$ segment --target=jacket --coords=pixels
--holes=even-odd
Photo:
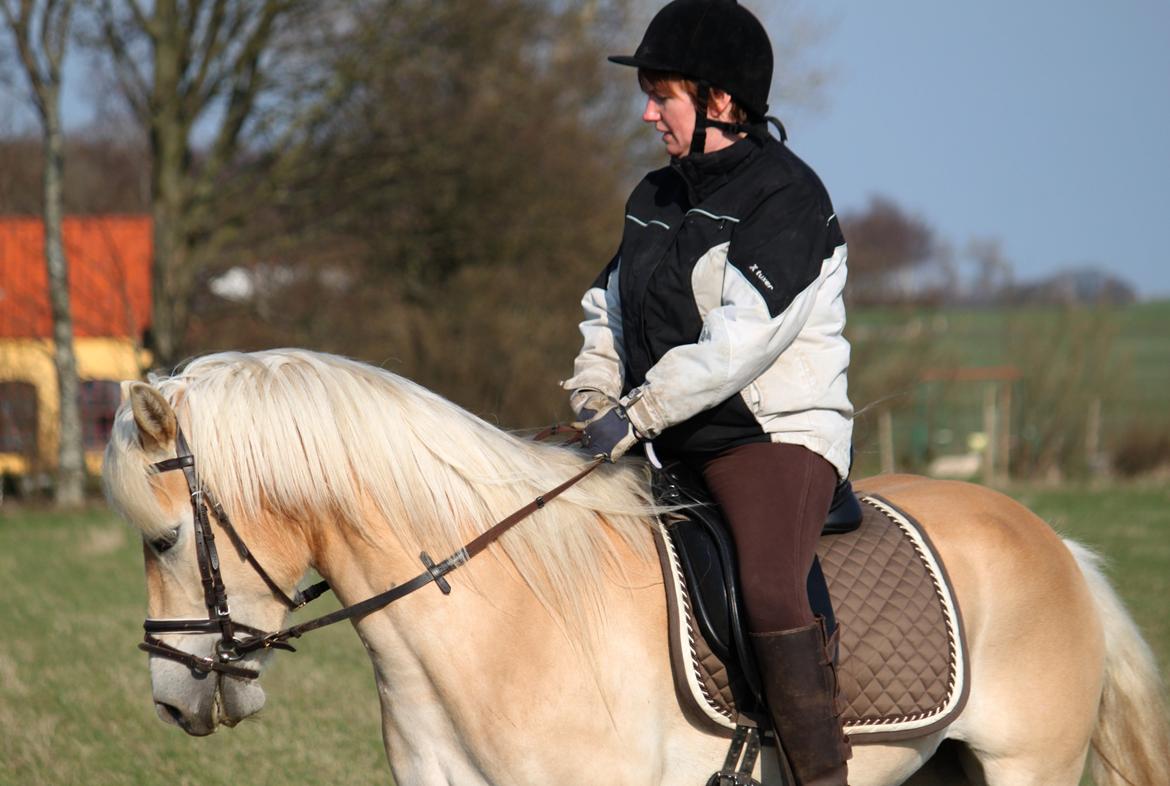
[[[622,401],[638,434],[671,451],[710,453],[753,441],[772,441],[802,445],[825,457],[844,478],[849,470],[853,410],[846,391],[850,348],[843,335],[847,248],[827,192],[816,174],[782,143],[769,137],[749,137],[715,153],[684,157],[646,176],[628,198],[621,248],[581,299],[585,317],[580,326],[584,341],[571,378],[564,382],[575,411],[595,391]]]

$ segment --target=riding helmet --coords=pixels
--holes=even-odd
[[[677,73],[685,77],[725,91],[754,118],[761,119],[766,115],[773,70],[773,53],[767,33],[757,18],[735,0],[673,0],[658,12],[650,23],[641,42],[632,56],[615,55],[607,59],[617,64]]]

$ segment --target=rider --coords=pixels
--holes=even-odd
[[[654,17],[634,55],[609,57],[612,62],[635,67],[647,101],[642,118],[660,133],[671,163],[647,175],[628,198],[621,248],[584,296],[583,346],[566,387],[591,451],[614,462],[641,440],[652,440],[655,451],[699,470],[729,523],[736,545],[746,616],[768,703],[798,784],[845,785],[850,746],[842,731],[832,653],[835,645],[810,607],[805,583],[835,486],[849,471],[852,426],[846,379],[850,348],[843,335],[846,246],[827,192],[814,172],[767,129],[766,113],[773,63],[770,40],[756,17],[733,0],[673,0]]]

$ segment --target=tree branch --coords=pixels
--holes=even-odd
[[[145,126],[149,125],[151,92],[149,84],[129,50],[129,45],[118,29],[117,16],[111,7],[110,0],[103,0],[100,11],[102,35],[113,58],[122,91],[132,109]],[[144,27],[144,32],[150,33]]]
[[[52,19],[57,0],[43,0],[39,5],[40,14],[39,25],[40,38],[39,42],[40,50],[44,57],[48,61],[51,46],[52,30]],[[46,62],[44,72],[47,77],[51,66],[50,62]]]
[[[215,0],[208,19],[203,35],[202,45],[197,47],[199,51],[196,56],[196,72],[186,91],[191,100],[189,107],[193,117],[208,100],[205,87],[213,63],[217,62],[227,44],[232,38],[232,32],[221,38],[221,33],[226,15],[228,0]]]
[[[43,121],[47,122],[47,108],[44,81],[44,75],[32,45],[32,17],[35,10],[33,0],[21,0],[18,14],[14,13],[14,8],[5,0],[0,5],[3,10],[4,16],[15,42],[19,57],[29,82],[30,96],[37,111]]]
[[[271,37],[275,22],[292,4],[279,0],[268,0],[251,34],[240,50],[231,66],[231,88],[224,118],[203,171],[196,193],[202,196],[211,193],[214,182],[236,152],[240,133],[253,108],[262,80],[259,70],[259,62]]]
[[[153,39],[157,39],[159,32],[158,27],[154,20],[146,15],[139,1],[140,0],[125,0],[130,8],[136,24]],[[102,4],[108,8],[109,4],[107,0]]]
[[[71,17],[74,7],[74,0],[65,0],[58,6],[59,0],[49,0],[46,5],[42,43],[52,81],[55,85],[59,85],[61,80],[60,76],[70,29]]]

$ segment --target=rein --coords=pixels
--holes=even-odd
[[[198,481],[195,471],[195,458],[180,428],[176,437],[176,457],[151,464],[154,473],[182,470],[188,486],[193,515],[197,557],[208,615],[207,619],[146,619],[144,623],[145,636],[138,648],[152,654],[179,662],[200,673],[218,672],[242,679],[257,679],[260,672],[235,664],[252,652],[268,649],[295,650],[288,640],[347,619],[359,618],[380,609],[434,582],[445,595],[452,591],[445,576],[482,552],[510,529],[593,472],[605,459],[595,459],[580,472],[499,521],[439,563],[435,563],[425,551],[419,555],[425,571],[406,582],[359,602],[322,616],[273,632],[265,632],[232,620],[209,514],[209,504],[215,518],[242,557],[291,611],[297,609],[330,590],[329,584],[323,581],[289,595],[275,582],[243,541],[222,507]],[[167,644],[152,634],[190,634],[220,633],[213,657],[202,657]],[[555,426],[538,435],[539,439],[564,429]],[[242,638],[237,637],[237,631],[247,634]]]

